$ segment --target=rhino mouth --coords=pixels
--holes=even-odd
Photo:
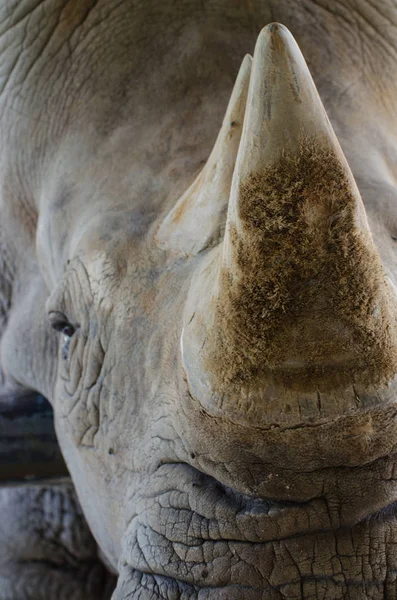
[[[394,529],[396,504],[392,503],[355,524],[352,528],[337,526],[333,523],[332,510],[326,497],[316,497],[304,502],[291,502],[247,496],[223,485],[214,479],[185,464],[163,465],[158,474],[157,488],[138,500],[137,509],[129,524],[124,538],[122,559],[119,566],[120,578],[112,600],[126,600],[130,598],[152,598],[243,599],[298,597],[308,597],[283,595],[282,588],[299,591],[304,579],[308,590],[324,579],[326,586],[335,585],[342,594],[342,580],[338,581],[337,572],[349,573],[343,585],[360,586],[379,586],[387,577],[394,559],[381,550],[381,563],[385,555],[384,571],[373,568],[370,578],[353,564],[353,555],[357,554],[355,561],[374,560],[379,550],[379,536],[383,536],[385,547],[397,537]],[[348,539],[351,547],[346,555]],[[335,573],[335,581],[328,574]],[[339,571],[344,560],[347,564]]]

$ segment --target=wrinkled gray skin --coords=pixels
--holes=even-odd
[[[391,0],[287,1],[206,1],[9,0],[0,7],[1,245],[2,395],[11,398],[23,388],[38,390],[53,402],[58,437],[92,533],[120,578],[112,599],[198,599],[397,598],[397,525],[391,505],[397,497],[393,454],[366,466],[365,451],[355,467],[307,459],[287,461],[289,436],[272,453],[262,451],[258,439],[266,434],[211,417],[189,396],[180,359],[181,318],[191,277],[206,254],[176,260],[153,243],[157,227],[201,169],[214,143],[241,60],[252,49],[261,27],[274,20],[286,24],[299,43],[362,194],[374,240],[389,276],[395,281],[397,220],[396,190],[397,138],[397,7]],[[61,336],[50,329],[47,312],[62,313],[77,328],[67,349]],[[284,482],[284,494],[277,493],[274,477]],[[330,457],[338,445],[328,440]],[[264,499],[290,500],[288,506]]]
[[[62,600],[96,600],[109,598],[113,581],[99,561],[96,544],[88,528],[76,499],[72,484],[65,481],[57,481],[44,484],[30,484],[1,487],[0,492],[0,509],[1,513],[0,532],[1,545],[0,550],[0,600],[20,599],[43,600],[50,598]]]

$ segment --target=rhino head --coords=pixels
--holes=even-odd
[[[274,23],[260,32],[253,56],[243,60],[214,149],[193,184],[185,185],[196,169],[201,142],[191,135],[175,149],[166,110],[157,123],[150,123],[144,108],[130,127],[110,126],[100,147],[79,138],[78,126],[72,124],[48,165],[38,200],[37,249],[40,278],[28,305],[40,306],[45,295],[48,318],[59,339],[58,358],[42,343],[47,370],[35,372],[16,364],[16,342],[4,335],[3,368],[20,384],[38,389],[53,400],[59,440],[92,532],[120,580],[112,598],[218,598],[238,599],[310,597],[322,589],[326,598],[340,598],[350,586],[364,593],[386,585],[397,567],[391,548],[397,539],[390,521],[397,492],[394,474],[394,449],[397,439],[395,394],[397,366],[396,296],[389,267],[379,257],[389,252],[383,242],[375,246],[360,193],[297,44],[286,28]],[[196,116],[179,99],[181,120]],[[159,150],[148,158],[147,139]],[[147,91],[136,86],[137,101]],[[197,107],[196,118],[203,118],[203,107]]]

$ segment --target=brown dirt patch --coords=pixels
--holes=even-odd
[[[230,224],[230,236],[234,261],[233,272],[225,268],[221,272],[220,292],[216,310],[215,326],[210,330],[206,343],[206,367],[212,375],[217,391],[221,393],[245,386],[263,386],[263,380],[292,389],[326,391],[357,382],[379,386],[390,380],[397,371],[396,307],[389,288],[385,283],[385,275],[369,232],[358,227],[356,201],[343,166],[332,151],[318,146],[314,141],[304,138],[298,156],[282,156],[278,164],[250,177],[240,188],[239,227]]]

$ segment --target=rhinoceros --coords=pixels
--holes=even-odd
[[[1,39],[1,341],[2,397],[12,400],[34,389],[53,404],[58,440],[89,526],[107,565],[119,577],[111,599],[230,600],[397,598],[396,502],[397,246],[397,5],[391,0],[204,1],[9,0],[0,7]],[[43,585],[25,598],[49,598]]]

